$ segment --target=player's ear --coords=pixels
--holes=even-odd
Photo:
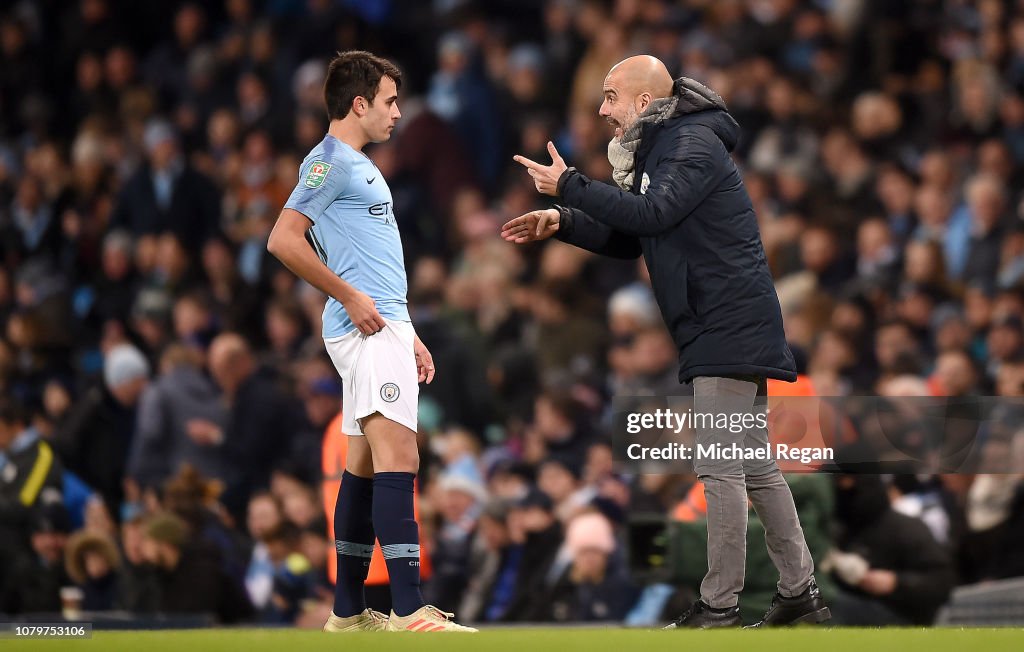
[[[364,116],[368,107],[368,101],[362,96],[356,96],[353,100],[351,110],[359,117]]]

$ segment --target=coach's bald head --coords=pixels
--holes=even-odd
[[[599,112],[606,120],[616,128],[616,137],[620,137],[623,131],[629,127],[654,99],[669,97],[672,93],[673,79],[663,62],[657,58],[649,55],[640,55],[627,58],[611,68],[604,81],[603,91],[604,99]]]

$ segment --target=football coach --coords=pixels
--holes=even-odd
[[[596,253],[624,259],[644,256],[661,312],[679,350],[680,382],[693,382],[695,412],[754,414],[767,408],[767,379],[796,380],[795,363],[785,340],[780,305],[767,264],[752,203],[730,154],[738,140],[739,128],[720,96],[706,86],[685,77],[673,81],[662,61],[648,55],[626,59],[612,68],[605,79],[600,113],[616,130],[607,150],[616,187],[593,180],[563,162],[552,142],[547,145],[553,162],[546,166],[517,155],[540,193],[558,198],[558,205],[512,219],[503,226],[502,238],[518,244],[554,237]],[[813,565],[790,490],[774,460],[697,459],[693,466],[704,486],[708,512],[708,572],[701,584],[700,598],[669,627],[733,627],[741,625],[738,602],[744,579],[748,495],[765,527],[768,551],[780,574],[776,596],[759,627],[825,621],[830,615],[813,580]],[[697,444],[765,448],[768,435],[763,427],[732,434],[728,428],[701,427],[696,431]]]

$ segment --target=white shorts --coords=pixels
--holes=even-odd
[[[342,432],[347,435],[364,435],[359,420],[376,413],[417,432],[418,378],[414,349],[415,332],[410,322],[385,319],[387,326],[377,333],[367,336],[356,330],[340,337],[325,340],[325,347],[341,377],[343,385],[343,413]]]

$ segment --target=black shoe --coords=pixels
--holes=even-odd
[[[742,623],[738,606],[724,609],[713,609],[702,601],[698,600],[675,621],[663,629],[686,628],[701,628],[739,627]]]
[[[826,605],[815,582],[812,578],[807,589],[800,595],[788,598],[776,593],[769,609],[761,621],[748,627],[752,628],[788,626],[802,624],[817,624],[829,620],[831,616],[829,609]]]

